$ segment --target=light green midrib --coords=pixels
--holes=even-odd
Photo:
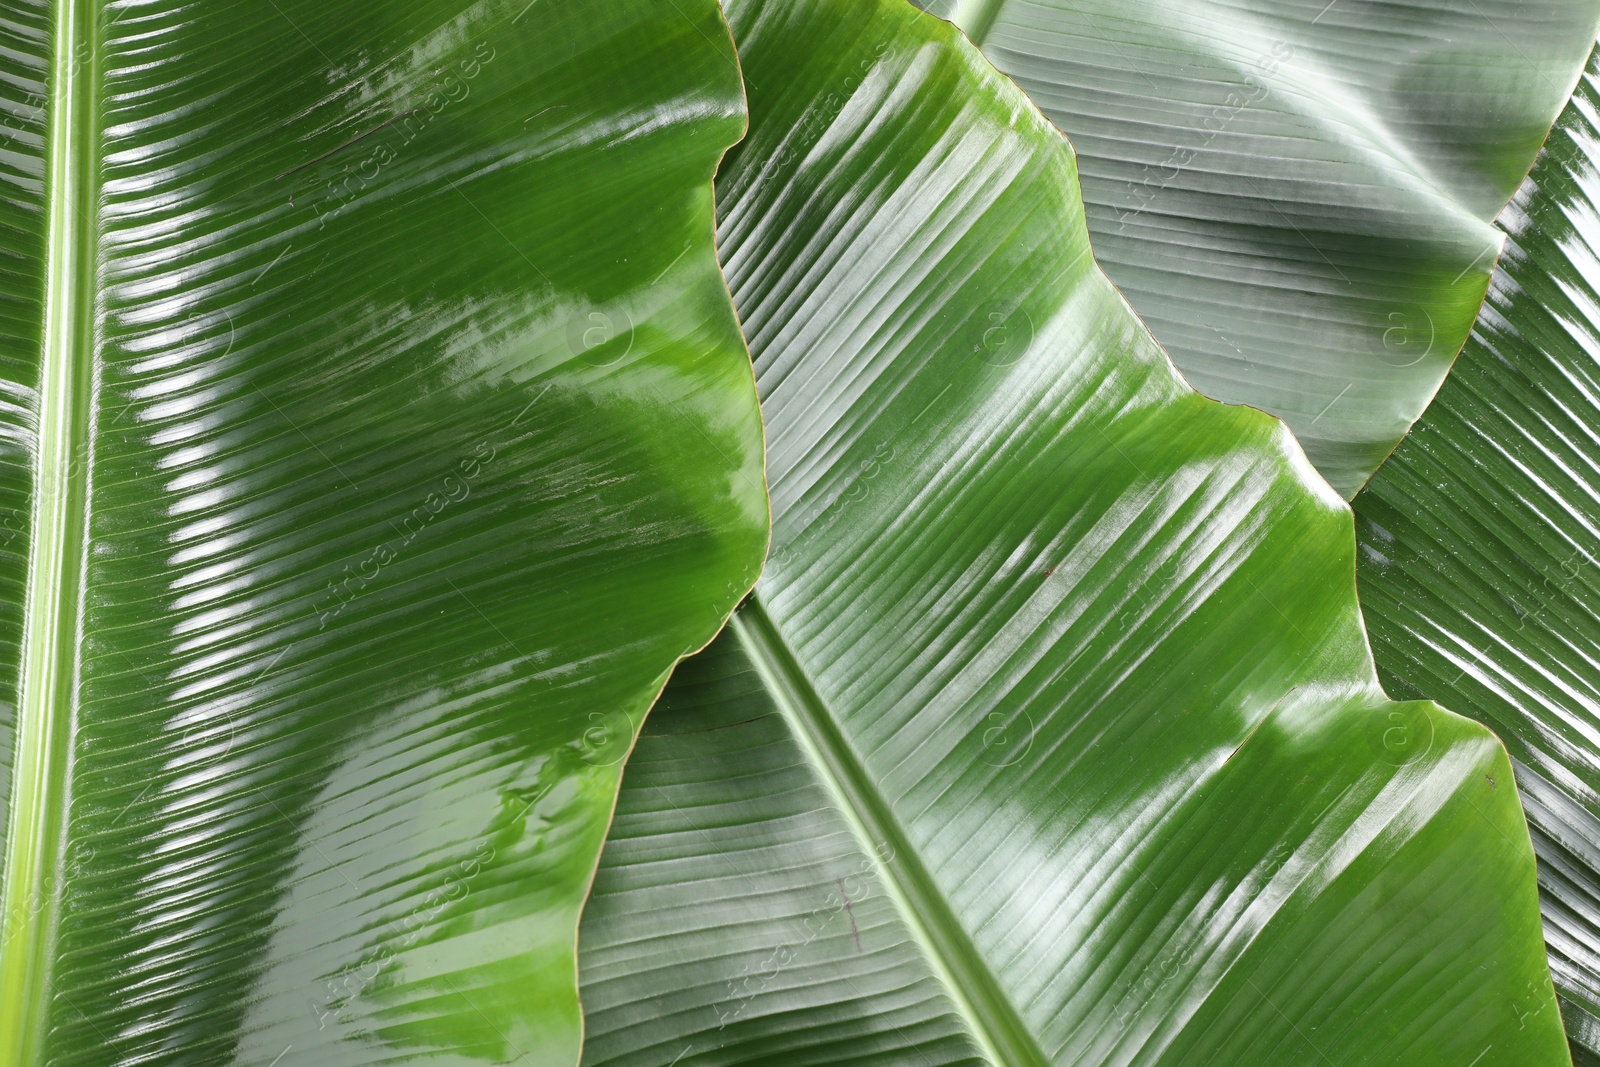
[[[749,598],[727,624],[743,646],[835,802],[856,835],[864,852],[873,858],[890,898],[985,1055],[998,1067],[1050,1067],[1051,1063],[1014,1009],[960,924],[904,831],[756,596]],[[887,859],[880,849],[886,844],[890,850]]]
[[[45,174],[44,312],[38,394],[38,436],[23,625],[16,742],[0,897],[0,1067],[24,1067],[43,1060],[42,1036],[47,1024],[52,955],[68,789],[67,757],[70,739],[79,596],[84,559],[89,368],[93,338],[95,158],[99,143],[94,125],[98,51],[93,0],[54,0]]]

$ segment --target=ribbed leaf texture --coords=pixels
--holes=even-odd
[[[1434,694],[1480,717],[1505,740],[1514,762],[1538,853],[1542,911],[1552,970],[1577,1059],[1600,1065],[1600,570],[1600,364],[1600,123],[1600,65],[1593,59],[1526,184],[1500,221],[1510,235],[1484,313],[1457,367],[1412,435],[1355,501],[1361,547],[1360,592],[1382,677],[1394,692]]]
[[[708,655],[684,666],[636,751],[581,935],[588,1064],[601,1065],[988,1064],[1543,1067],[1568,1061],[1540,940],[1532,852],[1505,753],[1483,727],[1424,702],[1392,703],[1379,688],[1357,610],[1352,516],[1274,418],[1207,400],[1189,388],[1093,261],[1069,146],[1025,98],[948,25],[894,0],[737,0],[728,7],[749,87],[751,131],[718,173],[721,251],[756,362],[768,431],[775,546],[762,581]]]
[[[580,1052],[574,935],[633,731],[678,656],[707,642],[754,577],[767,534],[755,385],[713,249],[711,176],[743,125],[741,89],[725,23],[705,0],[400,0],[16,1],[0,12],[0,509],[0,750],[7,831],[0,859],[0,1063],[8,1065],[518,1063],[570,1067]]]
[[[1319,470],[1346,496],[1354,495],[1423,411],[1471,330],[1502,240],[1492,221],[1522,180],[1580,72],[1600,14],[1594,0],[930,0],[924,6],[955,21],[1071,138],[1079,154],[1088,221],[1098,258],[1190,382],[1208,396],[1262,407],[1286,420]]]

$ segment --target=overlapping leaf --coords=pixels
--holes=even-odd
[[[1070,136],[1079,154],[1089,226],[1100,261],[1191,382],[1211,397],[1256,405],[1286,419],[1323,475],[1349,497],[1377,467],[1431,399],[1471,328],[1501,241],[1491,222],[1520,182],[1580,71],[1600,13],[1596,0],[1246,0],[932,0],[923,6],[952,18]]]
[[[1511,235],[1477,330],[1431,409],[1355,503],[1361,547],[1360,587],[1381,675],[1395,692],[1435,694],[1492,725],[1510,748],[1539,856],[1543,918],[1551,965],[1576,1053],[1584,1063],[1600,1063],[1600,571],[1600,230],[1600,70],[1594,58],[1527,182],[1502,220]]]
[[[404,1060],[570,1066],[579,1050],[573,938],[633,728],[679,655],[707,641],[754,575],[767,532],[755,387],[712,249],[711,174],[742,128],[741,89],[726,27],[711,0],[566,0],[530,14],[527,0],[24,2],[0,13],[3,116],[0,306],[3,693],[0,698],[9,833],[1,856],[0,1064],[374,1064]]]
[[[686,665],[635,754],[582,934],[589,1064],[1381,1064],[1526,1067],[1567,1061],[1539,938],[1532,856],[1505,754],[1482,727],[1423,702],[1393,703],[1378,688],[1355,602],[1352,519],[1275,419],[1208,401],[1188,388],[1092,260],[1070,151],[1048,123],[949,26],[891,0],[736,0],[729,8],[748,83],[753,126],[718,175],[723,258],[754,354],[767,417],[775,541],[766,576],[707,657]]]

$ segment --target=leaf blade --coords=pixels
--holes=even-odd
[[[38,348],[24,331],[6,335],[8,483],[27,504],[59,493],[85,532],[76,543],[47,524],[16,547],[81,555],[81,590],[24,587],[7,608],[59,598],[68,608],[57,704],[22,725],[21,743],[58,729],[62,785],[34,801],[60,848],[11,839],[0,968],[31,980],[0,989],[3,1054],[22,1062],[271,1062],[288,1051],[336,1065],[420,1055],[570,1065],[578,1056],[575,930],[633,732],[676,659],[707,641],[753,576],[766,538],[759,418],[751,374],[712,245],[711,172],[743,127],[742,95],[726,29],[714,4],[652,0],[528,13],[526,0],[412,0],[398,5],[279,3],[263,5],[67,4],[88,22],[74,38],[37,5],[31,46],[56,48],[55,79],[84,78],[93,138],[68,143],[92,156],[91,290],[70,304],[87,322],[69,362],[81,390],[37,387]],[[69,399],[81,413],[57,478],[37,467],[36,410]],[[19,239],[18,274],[26,286],[62,260]],[[48,195],[56,173],[19,152],[5,157]],[[18,199],[3,208],[31,226],[39,209]]]
[[[1290,5],[1088,4],[1027,0],[940,0],[925,6],[959,24],[1067,132],[1079,153],[1091,232],[1104,267],[1196,388],[1220,400],[1253,405],[1285,418],[1322,474],[1346,497],[1353,496],[1425,409],[1471,330],[1501,244],[1492,221],[1523,178],[1582,66],[1600,9],[1586,0],[1541,4],[1507,20],[1491,5],[1416,2],[1397,5],[1315,0]]]
[[[1356,608],[1350,511],[1311,470],[1284,427],[1257,411],[1216,405],[1188,389],[1091,259],[1068,148],[1034,109],[951,29],[898,6],[752,0],[729,9],[750,85],[751,131],[718,174],[725,264],[756,363],[768,427],[775,547],[757,590],[693,678],[732,696],[679,722],[671,693],[645,759],[692,775],[698,807],[662,806],[663,786],[624,787],[626,859],[603,862],[583,936],[591,1064],[807,1063],[838,1054],[866,1064],[1011,1057],[1054,1063],[1562,1063],[1566,1057],[1538,941],[1531,857],[1501,750],[1481,727],[1422,702],[1390,703],[1378,686]],[[772,818],[739,822],[772,801],[741,745],[769,745],[773,711],[787,724],[790,752],[814,751],[802,813],[830,796],[827,825],[849,825],[901,920],[883,938],[922,949],[921,971],[880,945],[858,953],[840,924],[826,942],[783,930],[832,910],[818,857]],[[772,858],[752,899],[739,900],[736,858]],[[636,926],[612,929],[625,907],[662,916],[662,945]],[[892,1004],[907,1032],[872,1024]],[[661,959],[673,967],[671,994],[659,993]]]
[[[1363,604],[1383,678],[1400,692],[1428,690],[1471,710],[1506,740],[1524,797],[1540,866],[1541,900],[1552,969],[1575,1053],[1583,1063],[1600,1056],[1600,951],[1589,901],[1600,888],[1600,862],[1589,844],[1600,830],[1593,706],[1596,615],[1589,548],[1594,513],[1592,357],[1589,348],[1596,324],[1594,244],[1590,228],[1600,141],[1594,127],[1597,64],[1592,54],[1587,69],[1526,184],[1501,219],[1510,236],[1480,321],[1455,371],[1417,428],[1356,500]]]

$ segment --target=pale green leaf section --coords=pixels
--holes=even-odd
[[[928,9],[951,18],[1070,136],[1079,155],[1088,223],[1098,259],[1194,387],[1220,400],[1250,404],[1285,418],[1324,477],[1348,497],[1358,490],[1428,405],[1472,327],[1502,240],[1492,221],[1522,180],[1583,65],[1600,13],[1594,0],[929,0]]]

